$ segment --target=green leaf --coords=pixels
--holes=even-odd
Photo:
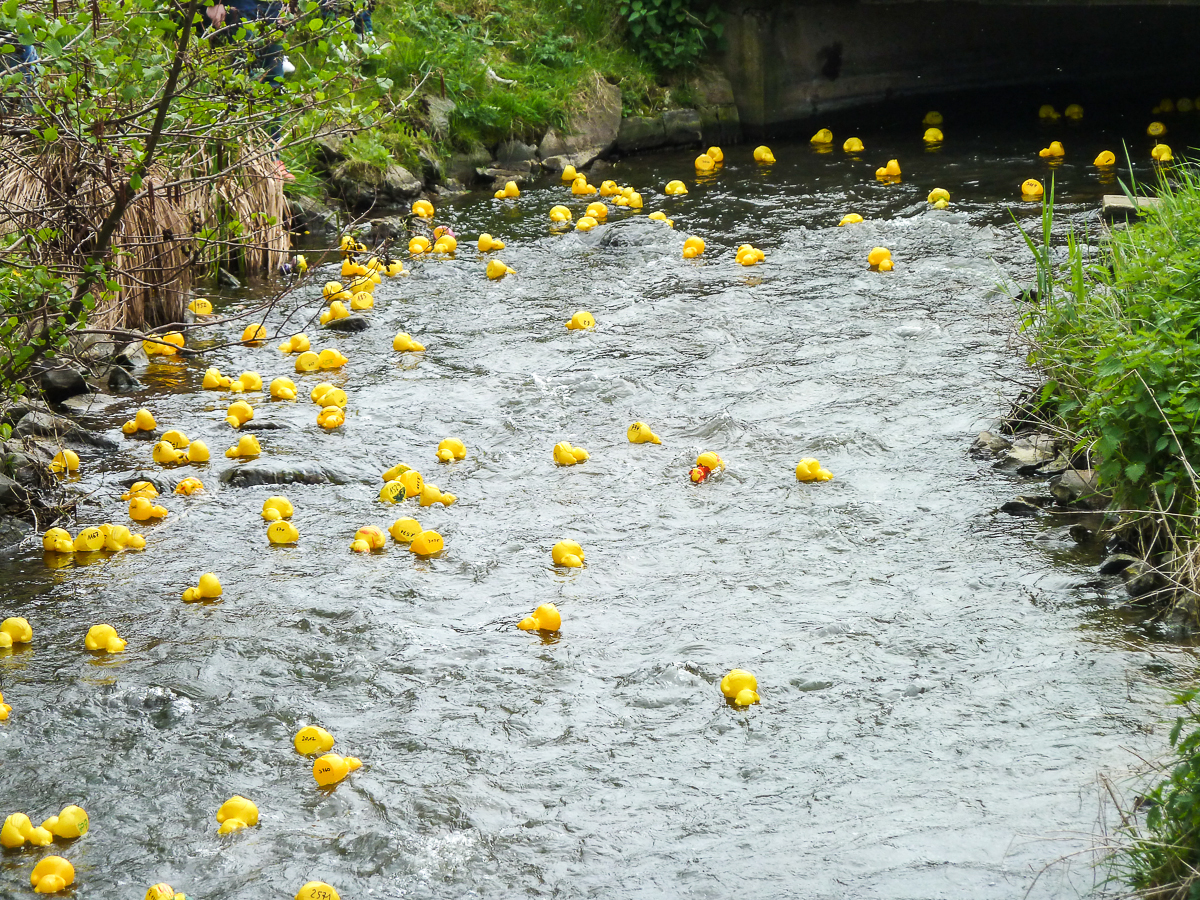
[[[1125,475],[1131,482],[1138,483],[1142,478],[1146,469],[1145,464],[1138,462],[1127,465],[1125,469]]]

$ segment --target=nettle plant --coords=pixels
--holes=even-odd
[[[723,25],[720,20],[721,11],[718,4],[688,0],[620,0],[617,11],[626,21],[634,44],[641,55],[661,68],[669,70],[695,65],[723,34]]]

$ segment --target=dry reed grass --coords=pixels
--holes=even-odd
[[[239,159],[221,169],[212,157],[200,151],[178,171],[156,166],[143,182],[143,195],[129,206],[111,242],[119,292],[104,294],[88,319],[92,328],[149,329],[182,321],[196,267],[236,260],[245,274],[269,273],[284,260],[289,249],[286,199],[269,157],[251,148],[243,148]],[[46,150],[11,139],[0,143],[0,235],[51,228],[57,236],[28,248],[32,258],[67,274],[79,271],[87,241],[111,209],[110,174],[59,143]],[[200,246],[194,235],[204,228],[219,237]]]

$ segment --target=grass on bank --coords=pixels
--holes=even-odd
[[[419,153],[443,159],[481,144],[489,148],[511,138],[534,142],[550,127],[563,125],[582,86],[596,73],[620,86],[625,114],[649,113],[689,99],[681,78],[661,69],[631,47],[614,3],[600,0],[380,0],[373,15],[375,49],[358,45],[347,18],[340,21],[332,44],[346,43],[345,65],[361,67],[360,98],[380,101],[375,126],[359,135],[344,149],[349,158],[382,168],[394,161],[419,174]],[[419,99],[424,94],[447,98],[455,104],[448,133],[438,133]],[[297,149],[287,157],[294,172],[316,168],[314,148]],[[320,183],[302,178],[294,190],[308,194],[320,191]]]

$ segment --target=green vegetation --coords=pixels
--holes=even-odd
[[[1116,876],[1145,896],[1171,900],[1198,900],[1200,896],[1200,711],[1195,704],[1200,689],[1194,689],[1176,697],[1176,703],[1185,707],[1185,713],[1178,717],[1170,734],[1173,760],[1165,778],[1142,797],[1142,805],[1145,810],[1144,824],[1140,826],[1132,816],[1126,829],[1132,841],[1116,863]]]
[[[705,47],[720,33],[714,7],[698,18],[691,13],[663,32],[665,18],[630,11],[627,25],[614,4],[600,0],[381,0],[374,14],[374,40],[358,44],[347,18],[336,25],[350,50],[347,65],[361,70],[359,102],[379,102],[376,126],[343,149],[349,159],[380,167],[393,160],[418,173],[420,152],[441,158],[482,144],[489,147],[511,138],[535,142],[550,126],[562,126],[579,91],[596,73],[620,86],[625,114],[647,114],[670,106],[672,85],[687,67],[696,65]],[[439,127],[418,100],[424,94],[454,103],[448,129]],[[313,150],[298,150],[288,157],[289,167],[309,168],[315,164]],[[626,33],[646,35],[630,48]]]
[[[1052,190],[1047,196],[1043,246],[1035,249],[1039,266],[1039,304],[1025,320],[1035,342],[1029,362],[1047,378],[1038,401],[1042,414],[1079,437],[1081,449],[1091,451],[1102,488],[1112,493],[1117,509],[1151,512],[1185,551],[1172,561],[1172,571],[1183,587],[1192,587],[1190,548],[1195,545],[1198,491],[1191,460],[1200,459],[1200,180],[1194,167],[1180,164],[1160,184],[1161,205],[1128,229],[1114,229],[1097,251],[1089,255],[1073,234],[1068,240],[1066,265],[1054,272],[1048,242]]]
[[[644,59],[667,68],[691,66],[698,63],[707,49],[711,48],[722,36],[723,26],[720,20],[720,8],[716,3],[694,2],[690,0],[621,0],[617,8],[627,22],[634,44]]]

